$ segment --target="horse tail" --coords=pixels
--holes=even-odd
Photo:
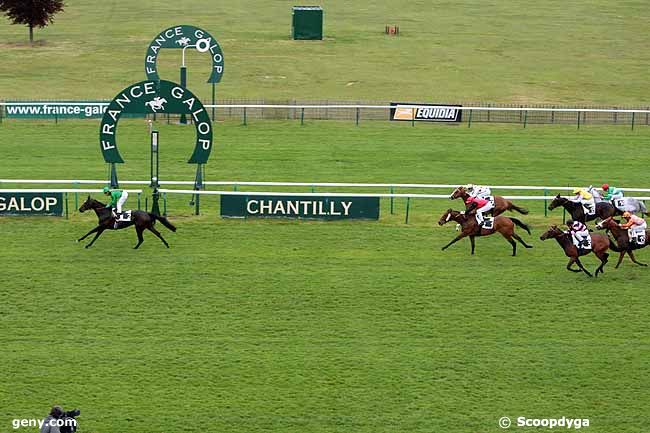
[[[529,212],[529,210],[525,208],[521,207],[518,206],[511,202],[510,203],[510,209],[514,210],[524,215],[527,215]]]
[[[530,236],[531,232],[528,225],[527,225],[518,219],[517,218],[509,217],[508,217],[514,224],[523,229],[527,231]]]
[[[161,222],[164,226],[173,232],[176,232],[176,227],[172,224],[163,216],[158,215],[150,213],[149,215],[150,215],[154,222],[157,220]]]
[[[615,252],[620,252],[623,250],[619,248],[615,240],[608,236],[609,242],[610,243],[609,248]]]

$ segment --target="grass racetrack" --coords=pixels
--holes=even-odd
[[[160,229],[173,248],[168,250],[148,233],[140,250],[131,250],[136,238],[132,229],[104,234],[90,250],[74,242],[96,222],[94,216],[75,213],[69,218],[0,219],[3,283],[0,287],[0,357],[3,367],[0,398],[0,432],[11,431],[10,419],[40,417],[52,402],[82,409],[80,432],[467,432],[495,432],[501,416],[537,418],[590,418],[589,433],[638,433],[648,427],[649,354],[647,287],[648,270],[625,261],[618,271],[611,262],[598,280],[565,271],[566,259],[554,241],[538,241],[545,226],[562,221],[559,210],[544,218],[542,202],[524,202],[532,214],[520,218],[533,226],[533,236],[521,235],[535,247],[510,258],[510,247],[501,237],[477,238],[477,255],[471,258],[466,240],[441,253],[440,248],[455,235],[452,225],[437,226],[441,211],[460,202],[416,200],[412,204],[409,224],[404,223],[404,201],[397,200],[393,216],[385,198],[379,222],[319,222],[276,220],[221,220],[216,198],[203,198],[201,217],[192,216],[187,197],[169,199],[169,219],[179,227],[176,234]],[[469,128],[367,122],[360,127],[338,122],[289,122],[218,123],[216,146],[207,170],[207,180],[469,183],[536,185],[596,184],[605,181],[622,186],[646,186],[647,165],[640,155],[649,138],[647,126],[632,131],[617,127],[528,127],[477,125]],[[81,122],[8,122],[0,125],[0,172],[3,178],[106,178],[98,147],[96,122]],[[194,129],[161,124],[161,178],[169,180],[192,180],[193,167],[185,163],[191,151]],[[120,147],[128,163],[119,168],[120,180],[148,178],[147,126],[133,119],[120,125]],[[586,267],[594,269],[597,262],[589,256]],[[649,261],[644,250],[638,259]]]

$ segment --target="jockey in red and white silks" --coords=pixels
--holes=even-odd
[[[475,203],[477,207],[475,213],[476,221],[480,226],[484,222],[484,218],[483,214],[493,209],[494,205],[493,202],[485,198],[469,197],[465,202],[466,204]]]

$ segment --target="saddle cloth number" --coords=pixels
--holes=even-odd
[[[492,217],[487,217],[489,218],[485,218],[482,225],[482,228],[490,230],[494,228],[494,218]]]
[[[585,215],[590,216],[594,215],[595,213],[595,206],[594,206],[590,204],[583,203],[583,208]]]
[[[123,212],[122,213],[119,220],[119,221],[128,222],[130,222],[132,217],[132,211],[130,210],[128,210]]]
[[[625,206],[625,200],[623,199],[615,199],[614,202],[615,207],[621,210],[624,210]]]

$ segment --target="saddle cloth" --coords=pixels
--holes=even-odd
[[[591,216],[595,215],[596,210],[596,206],[595,203],[588,203],[583,202],[582,204],[584,213],[587,216]]]
[[[481,225],[481,226],[483,229],[492,230],[494,227],[494,217],[486,217]]]
[[[646,241],[646,234],[645,229],[641,228],[642,229],[628,229],[628,236],[630,240],[640,246],[644,245]]]
[[[613,200],[613,204],[618,210],[622,211],[626,211],[626,200],[624,199],[615,199]]]
[[[125,210],[127,211],[123,211],[119,218],[116,215],[114,210],[113,215],[115,219],[114,224],[114,228],[118,228],[118,227],[121,222],[130,222],[132,219],[132,211],[130,210]]]
[[[579,248],[586,249],[592,249],[591,236],[587,234],[586,236],[584,235],[579,235],[573,234],[572,237],[574,245]]]

